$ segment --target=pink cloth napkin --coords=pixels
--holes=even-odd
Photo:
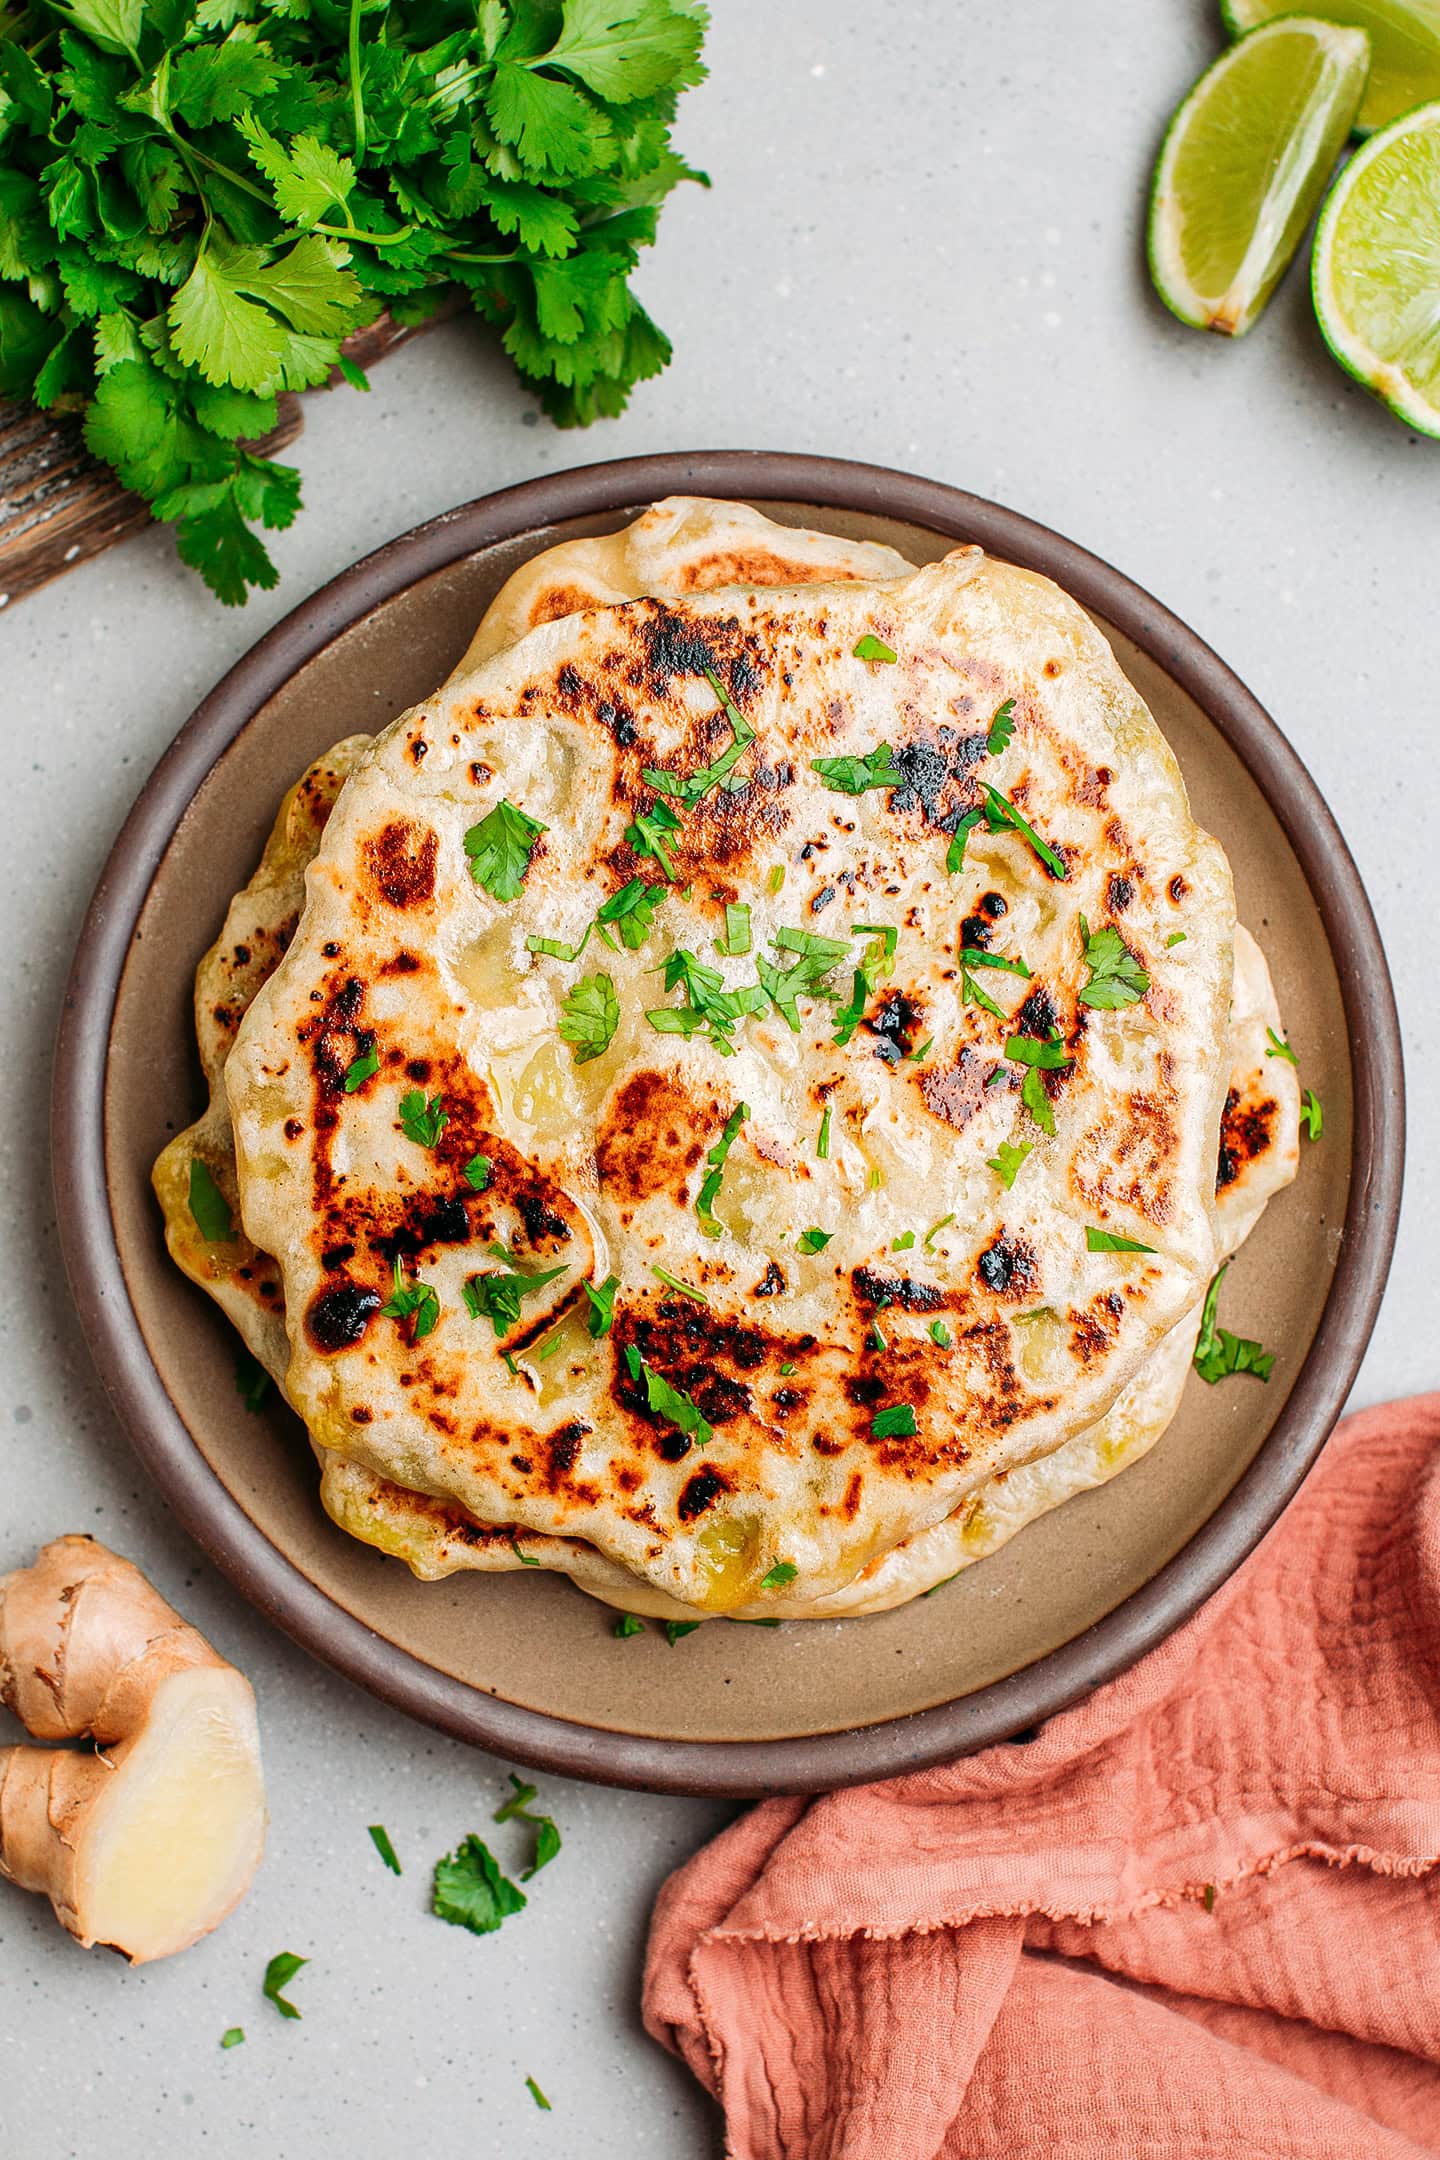
[[[1440,2149],[1440,1395],[1365,1412],[1342,1425],[1297,1500],[1257,1553],[1195,1619],[1139,1665],[1021,1745],[1006,1745],[927,1773],[819,1799],[766,1801],[740,1820],[666,1883],[654,1915],[645,1986],[645,2021],[721,2101],[736,2160],[930,2160],[995,2155],[1098,2160],[1405,2160]]]

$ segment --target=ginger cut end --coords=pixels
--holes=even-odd
[[[76,1934],[81,1943],[113,1946],[137,1965],[188,1948],[227,1917],[248,1890],[263,1850],[266,1815],[254,1697],[248,1682],[232,1667],[175,1672],[156,1692],[146,1728],[101,1790],[76,1859]]]

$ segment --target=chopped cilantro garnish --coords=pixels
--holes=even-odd
[[[1014,1144],[1001,1141],[995,1157],[987,1159],[987,1166],[994,1170],[1007,1190],[1012,1188],[1021,1166],[1033,1148],[1033,1143]]]
[[[537,1362],[545,1362],[559,1351],[564,1341],[564,1331],[561,1327],[536,1345],[533,1354]]]
[[[638,1616],[628,1612],[622,1614],[616,1621],[612,1631],[617,1638],[629,1639],[646,1633],[644,1620]]]
[[[864,1015],[865,1007],[879,980],[892,975],[899,930],[892,925],[852,924],[852,932],[871,939],[854,974],[851,1000],[836,1015],[835,1044],[847,1044]]]
[[[297,2007],[283,1996],[282,1991],[309,1960],[288,1951],[276,1955],[268,1962],[262,1988],[265,1998],[273,2004],[282,2017],[291,2020],[299,2020],[303,2014]]]
[[[206,1164],[197,1157],[192,1157],[190,1163],[188,1201],[191,1216],[206,1242],[232,1242],[235,1237],[232,1210]]]
[[[876,1438],[899,1437],[914,1437],[918,1430],[914,1408],[907,1403],[886,1407],[875,1415],[871,1424],[872,1436]]]
[[[891,746],[882,742],[872,751],[859,755],[848,755],[810,760],[811,769],[817,772],[830,790],[852,796],[859,796],[872,789],[900,787],[905,781],[905,773],[894,764]]]
[[[777,1629],[781,1624],[780,1619],[772,1617],[745,1617],[728,1614],[724,1616],[726,1624],[746,1625],[769,1629]]]
[[[480,1935],[497,1931],[505,1918],[523,1910],[527,1902],[524,1892],[506,1876],[484,1842],[472,1833],[450,1854],[435,1864],[430,1910],[439,1918]]]
[[[435,1148],[449,1119],[439,1094],[427,1100],[422,1090],[414,1089],[403,1095],[399,1108],[400,1123],[406,1135],[417,1144],[428,1149]]]
[[[744,957],[751,952],[751,909],[747,903],[727,903],[725,907],[726,932],[721,949],[727,957]]]
[[[578,981],[563,1001],[558,1029],[562,1039],[573,1044],[576,1064],[592,1061],[608,1049],[619,1023],[619,1003],[612,978],[607,973],[599,972]]]
[[[1306,1090],[1301,1099],[1301,1116],[1306,1128],[1308,1137],[1313,1143],[1322,1135],[1324,1119],[1323,1108],[1319,1099],[1312,1090]]]
[[[677,1293],[701,1305],[708,1305],[709,1299],[706,1293],[690,1285],[656,1264],[652,1264],[651,1272],[665,1285]]]
[[[1053,1112],[1041,1076],[1044,1070],[1065,1070],[1074,1062],[1066,1055],[1062,1045],[1054,1041],[1041,1041],[1027,1036],[1013,1035],[1006,1039],[1004,1054],[1007,1060],[1027,1067],[1021,1093],[1022,1103],[1043,1131],[1053,1137],[1055,1130]]]
[[[615,1295],[619,1285],[619,1277],[611,1274],[602,1285],[596,1285],[587,1280],[582,1285],[591,1309],[587,1318],[587,1327],[592,1338],[598,1339],[608,1334],[612,1327]]]
[[[464,844],[473,880],[501,903],[511,902],[520,894],[537,840],[548,828],[502,797],[491,811],[465,833]]]
[[[244,2043],[245,2037],[243,2028],[237,2026],[227,2029],[223,2035],[219,2044],[222,2050],[227,2050]]]
[[[883,1182],[881,1171],[878,1166],[871,1164],[867,1178],[867,1187],[871,1190],[880,1190]]]
[[[982,990],[973,977],[976,969],[998,970],[1030,980],[1031,972],[1022,958],[1013,959],[978,948],[964,947],[960,954],[962,993],[962,1005],[976,1005],[1002,1021],[1009,1019],[1003,1009]]]
[[[665,1623],[664,1630],[667,1642],[672,1648],[679,1641],[703,1624],[699,1622],[687,1622],[670,1620]]]
[[[517,1561],[524,1567],[540,1567],[541,1563],[537,1558],[527,1555],[520,1546],[517,1534],[512,1530],[509,1535],[509,1543]]]
[[[481,1153],[476,1153],[464,1165],[461,1174],[469,1186],[477,1192],[486,1190],[491,1182],[492,1163],[490,1158]]]
[[[691,950],[681,947],[671,951],[664,964],[664,986],[667,992],[680,986],[687,1000],[683,1006],[648,1009],[645,1018],[657,1032],[691,1036],[702,1033],[722,1055],[733,1055],[732,1031],[742,1017],[759,1017],[767,1007],[762,992],[747,985],[728,991],[719,972],[701,962]]]
[[[649,884],[641,877],[631,880],[600,906],[596,920],[601,925],[615,924],[625,947],[638,951],[652,929],[656,912],[668,896],[665,884]]]
[[[468,1277],[462,1286],[462,1296],[471,1319],[489,1318],[496,1339],[518,1323],[522,1299],[567,1272],[563,1264],[552,1269],[529,1272],[513,1267],[508,1248],[493,1242],[489,1249],[492,1256],[506,1263],[505,1268]]]
[[[807,931],[783,927],[774,933],[770,942],[781,955],[782,965],[759,956],[755,967],[761,987],[793,1032],[800,1032],[801,1020],[797,999],[802,995],[838,1003],[839,993],[827,979],[850,950],[850,940],[829,939]]]
[[[969,835],[985,816],[983,810],[977,806],[969,810],[959,817],[952,829],[946,857],[946,871],[952,875],[957,874],[964,865]]]
[[[703,1449],[714,1438],[713,1428],[690,1397],[677,1389],[644,1360],[634,1345],[630,1343],[625,1350],[626,1361],[633,1381],[645,1381],[647,1408],[659,1413]]]
[[[695,1210],[701,1230],[707,1236],[720,1237],[725,1226],[713,1214],[713,1205],[721,1189],[727,1156],[743,1124],[750,1115],[748,1106],[741,1102],[731,1114],[718,1141],[707,1152],[706,1160],[709,1168],[695,1202]]]
[[[650,856],[658,862],[666,879],[673,882],[675,875],[674,866],[667,851],[669,837],[680,830],[680,819],[664,800],[656,799],[646,812],[638,814],[623,836],[637,855]]]
[[[879,1351],[888,1351],[889,1345],[878,1317],[872,1319],[871,1347]]]
[[[1228,1268],[1228,1261],[1218,1271],[1209,1285],[1202,1310],[1201,1324],[1193,1359],[1194,1366],[1201,1378],[1212,1385],[1227,1377],[1248,1374],[1267,1383],[1274,1363],[1274,1353],[1267,1353],[1257,1341],[1237,1337],[1216,1325],[1220,1287]]]
[[[547,2112],[552,2111],[552,2105],[532,2076],[526,2075],[525,2084],[538,2108]]]
[[[916,1242],[916,1236],[912,1229],[896,1236],[891,1242],[891,1250],[895,1252],[912,1249]]]
[[[922,1240],[922,1244],[925,1250],[930,1251],[933,1246],[933,1241],[939,1231],[956,1221],[953,1213],[937,1221],[925,1234]]]
[[[787,1361],[782,1363],[778,1369],[779,1373],[782,1377],[788,1377],[793,1375],[797,1369],[796,1365],[792,1362]]]
[[[593,921],[587,927],[578,945],[555,939],[532,934],[525,938],[526,947],[530,952],[555,959],[568,964],[577,961],[583,953],[596,926]]]
[[[734,768],[744,751],[756,738],[755,731],[736,705],[717,676],[707,667],[700,670],[722,707],[733,731],[732,745],[711,764],[682,781],[670,772],[645,769],[641,775],[649,785],[680,802],[687,809],[695,807],[712,788],[724,786],[728,792],[736,792],[748,782],[731,778]]]
[[[403,1871],[385,1826],[379,1824],[368,1826],[368,1833],[384,1865],[394,1874],[400,1876]]]
[[[532,1811],[531,1804],[537,1797],[537,1787],[523,1781],[513,1773],[507,1773],[509,1781],[514,1790],[493,1813],[492,1820],[497,1823],[513,1819],[524,1823],[536,1831],[535,1856],[530,1866],[522,1871],[521,1881],[529,1880],[559,1853],[562,1842],[557,1826],[549,1815]]]
[[[785,869],[783,865],[774,865],[770,870],[767,881],[769,891],[773,894],[778,894],[784,885],[785,879]]]
[[[271,1375],[248,1350],[242,1349],[237,1353],[234,1370],[235,1384],[248,1412],[257,1413],[261,1410],[272,1386]]]
[[[1284,1040],[1268,1025],[1266,1031],[1270,1046],[1265,1051],[1266,1057],[1278,1056],[1283,1058],[1298,1068],[1298,1059],[1288,1040]]]
[[[953,1347],[953,1338],[949,1329],[944,1321],[938,1318],[930,1321],[928,1331],[932,1339],[939,1348],[946,1349]]]
[[[1172,948],[1182,942],[1186,942],[1187,934],[1181,930],[1169,935],[1166,940],[1167,949]]]
[[[934,1037],[930,1036],[916,1050],[906,1053],[905,1062],[922,1063],[934,1044]]]
[[[1015,726],[1014,711],[1015,700],[1011,696],[1003,702],[992,718],[987,735],[986,748],[989,755],[998,755],[1005,750],[1012,738]]]
[[[1079,919],[1085,961],[1091,971],[1090,979],[1078,994],[1078,1002],[1095,1009],[1114,1010],[1139,1002],[1149,988],[1149,975],[1126,945],[1119,931],[1113,926],[1107,926],[1092,935],[1083,913]]]
[[[1004,794],[987,784],[982,783],[990,828],[997,831],[1009,826],[1021,834],[1054,877],[1060,880],[1068,880],[1068,869],[1062,857],[1034,829],[1019,810]]]
[[[816,1228],[810,1228],[801,1232],[797,1242],[799,1251],[810,1256],[821,1252],[832,1240],[834,1233],[828,1233]]]
[[[349,1065],[344,1078],[343,1086],[345,1094],[354,1094],[380,1067],[380,1057],[378,1048],[372,1038]]]
[[[824,1108],[818,1134],[816,1152],[818,1159],[825,1160],[829,1158],[832,1111],[831,1106],[827,1103]]]
[[[761,1588],[784,1588],[795,1580],[799,1572],[796,1564],[777,1559],[761,1579]]]
[[[405,1278],[399,1255],[394,1258],[392,1274],[393,1286],[391,1297],[379,1308],[382,1315],[400,1320],[413,1316],[410,1338],[416,1344],[434,1330],[440,1315],[438,1295],[433,1286],[418,1280],[409,1284]]]
[[[854,657],[870,662],[896,663],[897,653],[879,637],[870,633],[864,633],[852,649]]]
[[[954,1574],[933,1585],[920,1595],[924,1597],[931,1597],[956,1579],[961,1571],[957,1570]]]
[[[1085,1233],[1087,1250],[1091,1252],[1114,1252],[1152,1254],[1156,1249],[1138,1241],[1088,1225]]]

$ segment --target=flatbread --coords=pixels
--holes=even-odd
[[[227,1069],[247,1231],[278,1250],[294,1352],[287,1383],[320,1444],[490,1521],[581,1539],[686,1603],[719,1610],[742,1604],[783,1551],[806,1593],[824,1593],[1004,1470],[1053,1451],[1103,1412],[1203,1286],[1215,1254],[1207,1187],[1221,1103],[1233,909],[1222,852],[1193,826],[1173,758],[1087,617],[1045,581],[965,551],[894,586],[639,604],[551,623],[395,725],[360,766],[327,828],[295,946],[250,1010]],[[833,1008],[808,1005],[799,1040],[776,1017],[748,1020],[729,1061],[708,1041],[646,1034],[647,967],[676,941],[710,950],[731,895],[752,906],[755,942],[812,920],[850,879],[856,909],[904,926],[904,995],[934,1030],[934,1057],[898,1077],[896,993],[882,992],[859,1057],[829,1044]],[[562,1057],[555,1026],[573,970],[525,959],[525,933],[578,942],[584,921],[640,867],[623,833],[649,803],[641,768],[691,774],[724,744],[710,673],[762,737],[724,792],[686,818],[673,858],[692,895],[667,902],[659,949],[607,959],[625,1019],[604,1057],[577,1068]],[[989,1092],[975,1083],[1040,1009],[1033,985],[998,1024],[962,1001],[951,939],[988,891],[1001,897],[1073,1062],[1012,1197],[985,1170],[986,1148],[1027,1131],[1014,1064]],[[505,1344],[521,1370],[478,1356],[461,1294],[497,1237],[522,1266],[562,1266]],[[944,875],[953,826],[975,796],[989,713],[1014,699],[1015,741],[984,768],[1068,859],[1069,879],[1052,879],[1018,829],[973,833],[964,872]],[[469,878],[463,839],[502,794],[548,826],[519,898],[502,906]],[[1095,927],[1115,923],[1151,978],[1144,1003],[1110,1014],[1075,1007],[1084,972],[1077,905]],[[835,1250],[794,1272],[783,1316],[759,1311],[753,1274],[807,1205],[836,1219]],[[702,1240],[694,1210],[696,1161],[738,1100],[751,1104],[722,1238]],[[884,740],[903,764],[902,784],[838,802],[810,771],[810,756],[868,756]],[[923,1216],[941,1190],[967,1228],[936,1239],[925,1278],[886,1266],[892,1231]],[[378,1311],[397,1249],[439,1299],[440,1324],[422,1340]],[[597,1264],[621,1275],[615,1332],[592,1350],[573,1316],[581,1275]],[[433,1150],[404,1137],[397,1102],[412,1082],[442,1094],[451,1125]],[[697,1403],[715,1429],[702,1461],[657,1393],[651,1374]],[[457,1189],[459,1168],[483,1141],[495,1178],[478,1200]],[[527,1355],[564,1313],[578,1340],[545,1369]],[[649,1278],[654,1251],[711,1300],[699,1307]],[[944,1311],[958,1345],[942,1369],[922,1321]],[[889,1299],[884,1366],[872,1365],[861,1335]],[[901,655],[893,668],[852,657],[859,637],[882,638]],[[871,1431],[880,1407],[911,1408],[916,1435]],[[1095,1226],[1155,1251],[1091,1251],[1081,1240]],[[351,1094],[341,1081],[372,1040],[382,1065]],[[793,881],[784,899],[749,882],[779,858]],[[826,1104],[835,1124],[826,1170],[811,1152]]]

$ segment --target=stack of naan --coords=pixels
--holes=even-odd
[[[1292,1067],[1264,1053],[1280,1021],[1263,955],[1237,920],[1227,858],[1194,821],[1174,755],[1090,618],[1051,582],[967,547],[917,570],[888,548],[778,526],[745,506],[675,498],[616,533],[537,555],[499,593],[455,675],[377,737],[342,741],[289,789],[261,862],[197,974],[196,1023],[211,1104],[155,1165],[173,1257],[223,1308],[308,1427],[332,1519],[425,1577],[539,1564],[619,1607],[672,1617],[824,1617],[884,1610],[930,1589],[1075,1492],[1107,1480],[1159,1439],[1186,1384],[1207,1285],[1297,1165],[1299,1100]]]

